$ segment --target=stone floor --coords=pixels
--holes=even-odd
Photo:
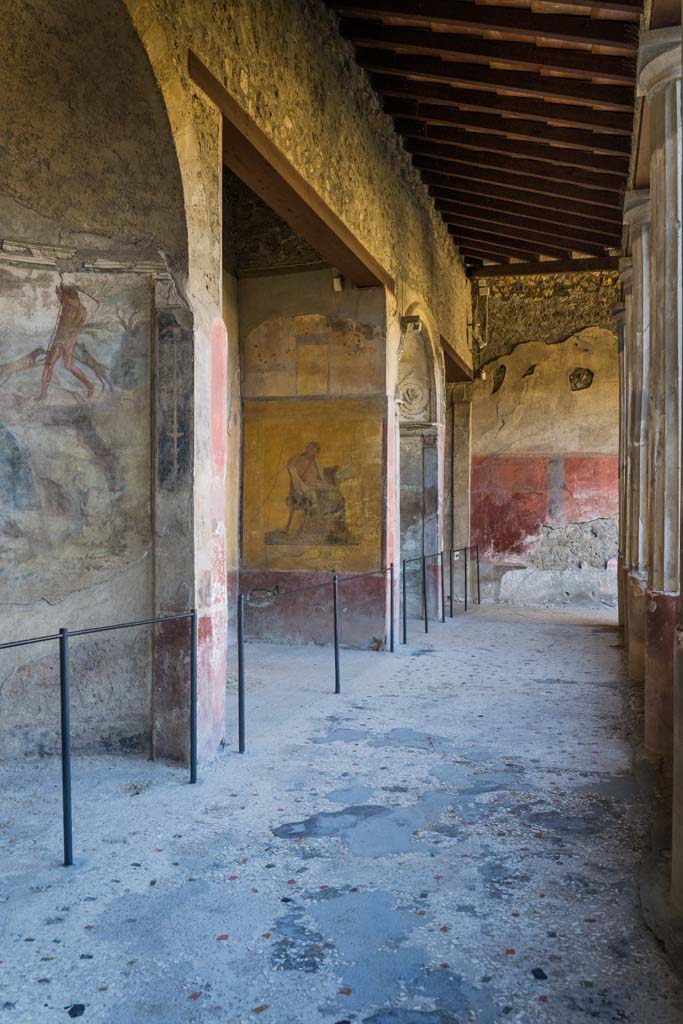
[[[52,759],[3,767],[1,774],[2,899],[0,914],[0,1020],[28,1024],[74,1019],[111,1024],[272,1021],[281,1024],[454,1024],[458,1022],[620,1022],[683,1023],[683,989],[638,913],[637,870],[648,808],[630,771],[635,722],[616,632],[608,616],[482,608],[414,638],[395,654],[343,652],[343,695],[333,695],[330,650],[248,646],[248,752],[241,757],[228,749],[192,788],[184,771],[135,759],[78,756],[74,761],[76,867],[60,868],[59,767]]]

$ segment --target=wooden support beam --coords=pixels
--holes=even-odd
[[[477,34],[496,32],[500,36],[535,41],[539,39],[583,47],[587,44],[601,48],[607,54],[634,55],[638,49],[637,26],[610,20],[558,14],[537,14],[527,9],[486,6],[473,3],[454,3],[450,0],[360,0],[336,0],[332,5],[337,12],[348,17],[368,18],[385,21],[391,24],[449,32],[466,32]]]
[[[515,235],[508,232],[500,232],[496,230],[487,231],[479,227],[472,227],[448,224],[448,230],[458,242],[480,242],[501,248],[510,247],[522,253],[553,256],[557,258],[569,256],[573,248],[540,241],[519,234]]]
[[[619,257],[604,257],[595,259],[575,259],[542,261],[512,264],[497,267],[489,265],[474,269],[469,273],[472,278],[484,278],[508,276],[521,276],[543,274],[554,274],[581,273],[601,271],[618,271]]]
[[[586,149],[542,141],[531,141],[527,139],[511,138],[503,133],[468,130],[442,125],[427,124],[413,118],[395,118],[394,123],[397,133],[403,137],[433,142],[439,145],[455,146],[460,150],[473,150],[479,153],[496,153],[504,157],[521,157],[525,160],[536,160],[558,167],[577,167],[583,170],[588,166],[594,171],[615,176],[617,186],[626,178],[629,168],[629,153],[597,156]]]
[[[467,128],[467,134],[482,133],[523,141],[525,155],[532,156],[528,142],[567,147],[570,152],[585,151],[579,166],[585,166],[586,158],[585,153],[593,153],[618,158],[621,162],[618,173],[624,173],[631,147],[629,139],[618,135],[607,135],[597,132],[572,129],[527,120],[470,112],[423,104],[413,104],[387,98],[383,103],[384,111],[394,117],[398,133],[417,137],[434,138],[457,143]],[[418,125],[424,126],[420,132]]]
[[[385,51],[357,48],[356,53],[358,62],[369,72],[385,74],[489,91],[529,96],[533,98],[552,98],[618,111],[632,112],[634,104],[634,89],[609,85],[596,85],[586,81],[529,73],[492,69],[477,64],[460,64],[435,58],[393,54]]]
[[[568,237],[558,228],[555,232],[551,230],[541,231],[537,225],[521,224],[504,218],[494,219],[478,218],[475,210],[471,216],[444,210],[440,212],[446,224],[457,230],[471,231],[474,235],[491,236],[502,240],[509,239],[516,243],[527,241],[538,247],[541,252],[550,254],[555,253],[563,255],[572,251],[599,256],[605,255],[607,246],[593,241]]]
[[[565,238],[593,241],[593,243],[619,247],[621,235],[621,223],[617,220],[610,224],[588,217],[577,216],[573,211],[555,211],[535,206],[533,202],[526,206],[496,194],[492,196],[480,196],[465,191],[457,192],[432,186],[429,191],[438,210],[476,216],[497,224],[499,216],[531,227],[538,225],[537,230],[547,229],[554,233],[559,228]]]
[[[504,208],[517,203],[523,212],[538,210],[541,215],[552,216],[555,212],[581,223],[593,223],[600,227],[621,232],[623,220],[620,206],[585,204],[567,202],[567,194],[541,196],[537,191],[520,189],[513,184],[503,184],[497,179],[490,181],[474,181],[470,178],[424,170],[420,173],[431,194],[446,199],[452,197],[463,202],[483,206],[504,204]],[[605,199],[612,200],[608,194]]]
[[[558,182],[545,178],[534,178],[486,167],[476,167],[468,165],[464,168],[456,163],[443,160],[436,160],[432,157],[422,157],[418,154],[412,160],[419,171],[432,171],[438,173],[439,177],[452,178],[457,182],[459,188],[469,188],[475,192],[477,183],[496,186],[498,196],[506,189],[516,196],[547,197],[560,200],[564,205],[564,210],[570,210],[575,203],[578,209],[584,206],[597,207],[605,207],[608,211],[621,213],[624,208],[624,195],[587,188],[567,182]]]
[[[327,261],[358,287],[383,286],[394,291],[394,279],[365,248],[339,217],[324,201],[193,52],[189,51],[188,63],[190,78],[223,113],[223,161],[239,177]]]
[[[554,7],[561,7],[584,8],[593,12],[602,12],[620,15],[623,20],[638,22],[643,8],[642,0],[547,0]]]
[[[601,110],[581,105],[556,102],[472,89],[463,89],[447,85],[416,80],[405,80],[393,75],[371,74],[371,80],[374,88],[381,96],[427,103],[431,105],[506,115],[518,115],[527,119],[592,130],[596,130],[623,135],[630,140],[633,129],[633,114]]]
[[[362,19],[341,19],[340,32],[356,46],[371,49],[384,49],[399,53],[431,56],[468,63],[501,64],[510,69],[539,72],[568,73],[577,78],[633,87],[634,69],[626,58],[555,47],[540,47],[533,44],[480,38],[470,35],[461,35],[451,32],[438,32],[409,28]]]
[[[523,153],[511,151],[507,153],[483,151],[456,146],[419,139],[404,139],[404,146],[410,153],[436,160],[441,166],[450,164],[462,173],[462,166],[468,167],[471,175],[475,168],[501,169],[524,177],[534,178],[541,182],[563,182],[582,186],[587,191],[608,191],[621,195],[625,187],[626,174],[621,178],[614,175],[583,170],[577,167],[564,165],[559,166],[536,159],[526,160]]]

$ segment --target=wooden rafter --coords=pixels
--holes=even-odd
[[[620,246],[623,197],[628,172],[635,99],[635,79],[641,0],[364,0],[327,0],[339,16],[341,33],[354,44],[358,62],[367,72],[445,223],[468,261],[523,261],[580,252],[601,259]]]

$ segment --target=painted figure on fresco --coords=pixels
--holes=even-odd
[[[60,307],[57,320],[48,349],[43,371],[40,399],[46,398],[55,365],[61,356],[64,369],[85,386],[88,399],[94,395],[94,385],[75,363],[75,352],[80,332],[88,321],[88,312],[80,297],[80,290],[77,286],[60,283],[55,290],[60,303]],[[88,366],[87,358],[90,354],[82,347],[86,358],[81,357],[80,361],[85,362]],[[91,366],[99,380],[103,379],[95,367]]]
[[[57,319],[47,348],[37,347],[25,355],[0,365],[0,384],[18,374],[43,364],[40,394],[36,396],[41,400],[46,399],[55,367],[61,357],[64,369],[85,387],[87,398],[92,398],[95,390],[94,384],[76,363],[80,363],[91,371],[104,389],[112,390],[112,385],[108,377],[108,368],[93,356],[79,337],[82,332],[92,333],[88,310],[80,296],[84,295],[95,303],[93,312],[97,311],[100,304],[95,298],[74,285],[61,283],[54,289],[60,304]]]
[[[287,465],[290,482],[289,493],[285,500],[289,513],[285,530],[271,531],[266,536],[266,543],[272,544],[303,543],[349,544],[354,542],[350,536],[346,524],[346,502],[339,485],[354,475],[352,467],[321,467],[318,458],[320,451],[320,443],[312,441],[305,445],[304,451],[290,458]],[[300,520],[297,528],[293,530],[294,522],[297,515]]]

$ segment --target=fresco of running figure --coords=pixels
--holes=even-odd
[[[138,274],[67,273],[10,266],[0,266],[0,599],[29,603],[49,592],[52,601],[109,577],[113,570],[141,558],[149,545],[150,441],[149,377],[150,320],[150,280]]]

